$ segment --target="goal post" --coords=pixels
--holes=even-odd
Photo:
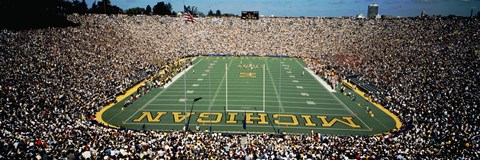
[[[266,112],[266,94],[265,79],[266,65],[264,64],[261,65],[261,73],[259,74],[255,72],[249,72],[247,73],[239,71],[238,72],[234,71],[230,73],[228,64],[225,64],[225,75],[226,73],[225,80],[225,110],[228,112]],[[237,100],[242,97],[237,94],[239,93],[229,92],[229,88],[231,89],[230,85],[234,85],[233,88],[238,87],[247,87],[248,89],[249,84],[235,84],[241,82],[242,82],[241,78],[257,78],[257,75],[261,75],[262,75],[260,84],[263,86],[257,88],[252,84],[254,88],[251,89],[255,91],[251,93],[245,93],[242,95],[255,95],[254,93],[260,92],[258,99],[255,97],[250,102],[257,100],[257,102],[261,101],[262,102],[254,105],[240,105],[233,103],[229,104],[229,100],[233,102],[232,98]],[[251,96],[244,99],[246,101],[252,99]],[[229,84],[229,80],[233,81],[232,84]],[[261,108],[261,110],[257,110],[257,108]],[[258,82],[259,81],[253,81]]]

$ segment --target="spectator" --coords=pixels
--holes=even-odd
[[[0,159],[29,159],[38,158],[55,159],[89,157],[93,159],[107,158],[158,159],[263,159],[301,159],[305,158],[320,159],[339,158],[406,159],[478,159],[480,146],[479,129],[479,76],[480,24],[477,19],[447,19],[443,18],[374,20],[304,18],[263,18],[257,21],[243,21],[236,18],[206,18],[193,25],[185,25],[181,18],[152,16],[96,15],[70,15],[69,20],[81,23],[80,27],[16,31],[0,30],[0,104],[2,108],[0,112]],[[359,75],[360,81],[379,87],[379,93],[369,93],[372,98],[400,117],[403,122],[402,128],[389,134],[374,136],[342,136],[314,134],[310,135],[283,135],[255,134],[247,136],[248,142],[242,142],[241,135],[215,133],[168,131],[170,132],[119,130],[95,124],[94,114],[104,106],[115,101],[115,97],[143,79],[153,77],[139,92],[137,96],[143,95],[153,86],[159,87],[171,81],[171,77],[184,68],[182,63],[176,63],[180,58],[212,53],[244,55],[253,53],[261,55],[279,55],[305,58],[310,68],[318,74],[326,75],[332,85],[348,75]],[[164,75],[154,75],[167,65],[171,66]],[[188,32],[190,37],[184,35]]]

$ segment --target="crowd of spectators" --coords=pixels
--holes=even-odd
[[[431,18],[425,19],[384,19],[378,20],[306,18],[262,18],[257,21],[246,21],[235,18],[203,18],[194,23],[185,23],[181,17],[105,15],[70,15],[69,20],[82,24],[77,27],[14,31],[0,30],[0,135],[0,159],[86,158],[95,159],[107,158],[224,159],[292,159],[365,158],[381,159],[467,158],[476,159],[480,157],[479,117],[480,87],[480,23],[478,19]],[[215,133],[169,131],[171,132],[119,130],[98,125],[90,118],[105,105],[115,101],[115,97],[136,83],[157,73],[167,65],[179,66],[173,63],[181,57],[210,53],[242,55],[252,54],[267,55],[285,55],[309,59],[321,67],[331,67],[342,76],[358,75],[360,79],[377,87],[386,98],[375,99],[403,120],[402,128],[389,134],[373,136],[346,136],[324,135],[317,133],[301,135],[283,135],[255,134],[246,136]],[[168,81],[169,75],[157,77],[153,83],[158,87]],[[166,74],[178,72],[183,67],[176,67]]]

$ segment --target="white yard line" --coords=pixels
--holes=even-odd
[[[274,81],[270,71],[270,66],[269,68],[268,63],[265,59],[265,63],[268,68],[268,72],[272,83],[273,84],[274,92],[276,93],[280,109],[281,109],[281,112],[284,112],[284,110],[282,102],[281,102],[279,94],[277,90],[276,85]]]
[[[213,98],[209,104],[209,106],[208,110],[211,110],[211,108],[213,104],[216,100],[217,95],[218,97],[219,90],[220,90],[223,83],[227,75],[227,74],[226,72],[218,86]],[[228,63],[227,71],[233,61],[233,59],[231,59],[229,65]]]
[[[333,91],[329,92],[329,94],[333,96],[343,107],[349,111],[352,116],[354,116],[364,124],[367,128],[371,130],[371,128],[360,118],[348,107],[342,102],[344,101],[339,100],[338,97],[335,96],[332,92]],[[323,84],[326,89],[330,88],[330,89],[334,91],[334,90],[329,87],[327,83],[322,80],[311,71],[310,69],[306,68],[305,68],[310,74],[319,80],[320,83],[325,83],[325,85]],[[301,66],[302,66],[298,61],[297,59],[297,63]]]
[[[321,97],[331,97],[327,95],[327,96],[322,95],[320,96],[315,96],[317,98],[311,98],[314,96],[307,97],[302,97],[302,99],[307,100],[318,100],[327,101],[331,100],[336,101],[330,98],[318,98]],[[290,97],[286,96],[282,96],[283,99],[296,99],[300,98],[298,96]],[[258,98],[258,96],[253,96],[241,95],[243,99],[244,98]],[[161,97],[177,97],[182,95],[164,95]],[[266,96],[266,98],[277,98],[277,96]],[[162,98],[160,99],[155,99],[158,101],[165,100]],[[228,94],[231,95],[237,95],[235,94]],[[177,98],[176,100],[178,100]],[[223,101],[225,101],[224,99]]]
[[[182,76],[197,64],[203,60],[204,59],[200,59],[198,62],[188,67],[188,68],[181,72],[173,78],[171,82],[166,84],[164,87],[164,89],[152,98],[139,109],[134,113],[126,120],[123,122],[128,122],[134,115],[147,106],[160,95],[165,91],[166,91],[171,84],[175,83],[177,79],[178,79]],[[127,123],[122,123],[125,124]]]
[[[345,109],[337,108],[325,107],[327,108],[321,107],[304,107],[288,106],[284,106],[284,108],[291,109],[301,109],[318,110],[331,110],[346,111]],[[170,107],[178,108],[174,106],[184,106],[181,104],[152,104],[149,106],[165,106],[162,108],[172,108]],[[278,108],[278,106],[275,106],[267,105],[264,107],[269,108]],[[232,105],[230,106],[241,107],[247,107],[244,105]],[[198,107],[207,107],[207,105],[195,105]],[[152,110],[147,108],[148,109],[144,109],[141,111],[148,110]],[[243,112],[246,110],[240,110]],[[234,111],[232,110],[227,110],[230,111]]]
[[[331,86],[326,83],[328,82],[326,82],[317,75],[311,70],[307,68],[304,68],[307,72],[311,74],[322,86],[330,92],[336,92]]]
[[[294,113],[289,113],[287,114],[300,115],[319,115],[336,116],[348,116],[350,115],[342,114],[336,114],[328,113],[314,114],[310,113],[296,112]],[[159,112],[159,111],[166,112],[177,112],[180,110],[172,109],[161,109],[163,110],[155,109],[146,109],[142,111]],[[227,113],[244,113],[245,111],[246,110],[237,110],[233,112],[227,111]],[[222,116],[225,110],[210,110],[213,112],[222,112]],[[195,109],[192,111],[197,112],[206,112],[205,110],[199,109],[195,110]],[[248,112],[260,112],[262,111],[246,111]],[[263,113],[268,113],[270,112],[261,112]],[[273,113],[271,114],[275,114],[277,113]]]
[[[149,105],[161,105],[166,104],[164,105],[168,104],[164,102],[175,102],[179,100],[180,99],[161,99],[163,100],[167,100],[163,102],[154,101],[158,103],[152,103]],[[236,100],[229,100],[230,103],[232,101],[237,102],[263,102],[260,100],[256,100],[242,99],[238,99]],[[305,101],[284,101],[282,100],[283,103],[298,104],[305,104]],[[318,102],[314,102],[317,104],[327,104],[336,105],[340,105],[342,104],[334,103],[330,103]],[[267,100],[264,102],[271,103],[277,102],[278,101],[272,100]],[[223,102],[226,100],[220,99],[222,100],[215,100],[219,102]],[[181,103],[172,103],[168,105],[175,104],[179,104]],[[307,100],[311,100],[313,99],[309,99]],[[181,104],[182,105],[184,105],[185,104]]]
[[[326,89],[330,92],[337,92],[333,89],[332,88],[331,86],[330,86],[322,79],[311,70],[307,68],[300,64],[300,61],[299,63],[297,59],[296,61],[302,68],[303,66],[305,70],[309,73]]]

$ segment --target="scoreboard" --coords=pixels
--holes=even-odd
[[[259,12],[257,11],[242,11],[242,15],[241,18],[244,19],[251,19],[258,20],[259,18]]]

